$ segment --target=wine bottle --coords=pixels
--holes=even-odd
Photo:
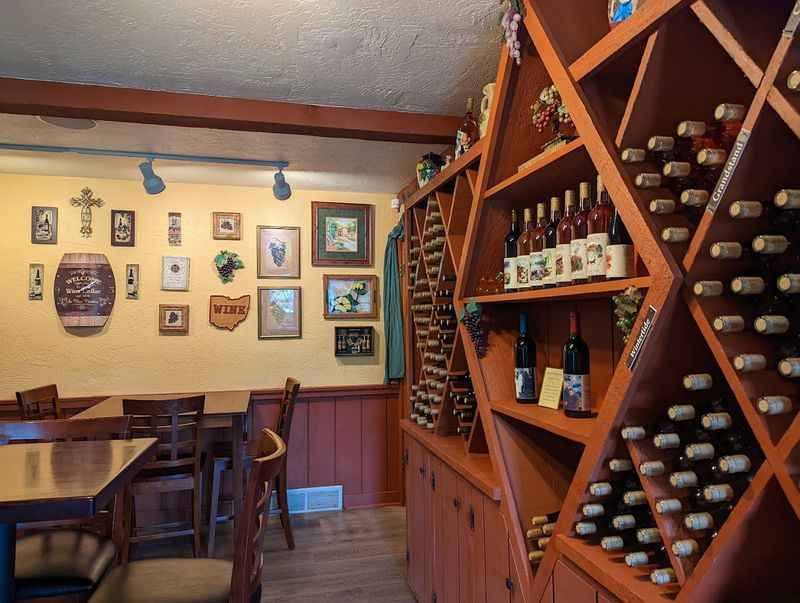
[[[687,529],[693,531],[702,531],[721,527],[731,512],[731,506],[729,505],[716,509],[712,509],[701,512],[687,514],[684,518],[684,524]]]
[[[606,262],[607,272],[606,277],[610,279],[625,278],[632,276],[634,259],[632,241],[620,215],[618,210],[615,206],[613,212],[613,217],[609,226],[608,237],[609,242],[606,251]]]
[[[535,403],[538,399],[538,394],[536,374],[536,354],[535,343],[528,337],[527,314],[521,313],[519,319],[519,336],[515,344],[515,388],[517,401],[523,403]]]
[[[532,213],[531,208],[524,208],[524,227],[522,232],[517,241],[516,273],[517,277],[517,290],[525,290],[531,288],[530,275],[530,262],[531,246],[534,228]]]
[[[690,539],[681,539],[673,542],[671,548],[674,555],[679,558],[685,558],[696,555],[701,551],[699,542],[696,539],[692,538]]]
[[[608,194],[604,186],[601,176],[597,176],[597,202],[590,212],[588,218],[587,253],[587,274],[591,282],[603,281],[606,277],[606,266],[605,255],[608,242],[608,233],[612,215],[612,210]]]
[[[690,230],[685,227],[667,227],[661,230],[661,237],[664,242],[675,244],[688,242],[690,238],[691,234]]]
[[[676,574],[672,568],[661,568],[652,571],[650,574],[650,579],[653,584],[660,585],[664,585],[677,582]]]
[[[787,78],[787,86],[790,91],[796,92],[800,90],[800,70],[793,70]]]
[[[573,221],[575,214],[575,190],[567,190],[565,193],[565,210],[564,215],[558,224],[556,235],[556,253],[555,266],[556,282],[559,286],[571,284],[572,280],[571,271],[571,261],[570,257]]]
[[[510,230],[505,238],[505,254],[503,263],[504,281],[504,287],[506,291],[514,291],[517,287],[516,269],[517,247],[517,242],[519,235],[519,227],[517,219],[517,213],[515,209],[511,209],[511,223]]]
[[[786,396],[774,395],[766,395],[758,398],[756,402],[756,408],[761,414],[770,415],[787,414],[793,410],[793,404],[791,398]]]
[[[545,237],[545,233],[548,222],[546,214],[546,208],[544,203],[537,203],[537,223],[532,235],[530,246],[531,250],[530,257],[530,279],[532,288],[540,288],[544,286],[543,278],[544,278],[545,263],[544,250],[546,241]]]
[[[630,567],[638,567],[646,565],[661,565],[669,563],[669,559],[665,547],[657,548],[659,549],[644,551],[638,551],[630,553],[625,556],[626,565]]]
[[[591,209],[591,197],[590,184],[582,181],[579,186],[579,207],[572,222],[572,233],[570,245],[570,268],[573,283],[578,284],[586,282],[588,278],[587,256],[588,232],[588,222]]]
[[[686,390],[695,391],[709,390],[713,385],[713,379],[711,375],[706,373],[699,373],[695,374],[688,374],[684,376],[682,380],[683,386]]]
[[[542,515],[531,516],[531,524],[534,526],[542,526],[547,524],[554,523],[557,521],[559,515],[559,511],[555,511]]]
[[[782,210],[796,209],[800,209],[800,189],[782,189],[775,194],[773,201],[774,206]]]
[[[549,288],[555,287],[557,282],[556,267],[557,227],[562,218],[561,207],[561,203],[559,197],[552,197],[550,202],[551,216],[550,220],[545,229],[545,245],[543,253],[544,264],[543,275],[542,279],[544,287]]]
[[[480,136],[478,124],[473,115],[474,99],[469,97],[466,104],[466,112],[463,120],[456,135],[455,152],[455,158],[459,157],[468,151],[478,140]]]
[[[624,533],[620,534],[608,536],[602,538],[600,544],[605,551],[610,552],[619,551],[637,545],[638,543],[634,534]]]
[[[570,336],[563,348],[562,354],[563,368],[563,381],[562,400],[565,413],[568,417],[581,418],[591,417],[591,399],[589,350],[587,345],[580,335],[580,321],[578,312],[574,310],[570,314]]]

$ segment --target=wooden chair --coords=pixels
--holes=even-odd
[[[126,497],[125,510],[127,542],[123,548],[123,562],[127,563],[131,543],[188,535],[193,535],[193,551],[195,558],[202,554],[200,537],[201,521],[201,475],[203,467],[200,440],[201,423],[205,404],[205,396],[201,396],[164,400],[145,400],[123,399],[123,414],[132,416],[131,431],[133,437],[154,437],[158,439],[156,460],[146,464],[134,480]],[[185,528],[181,524],[169,523],[151,527],[146,530],[136,525],[135,497],[148,494],[185,491],[192,490],[192,513],[191,528]]]
[[[121,527],[122,500],[120,496],[111,507],[112,513],[103,510],[94,519],[83,522],[41,522],[19,526],[24,534],[17,539],[15,559],[15,592],[18,600],[58,597],[72,597],[82,600],[91,593],[117,557],[122,538]],[[84,440],[107,440],[127,437],[130,427],[129,417],[31,421],[0,423],[0,444],[12,444],[24,442],[50,442]]]
[[[114,568],[103,581],[88,603],[254,603],[260,601],[263,563],[262,552],[267,510],[274,480],[285,461],[286,445],[278,435],[265,428],[261,437],[262,457],[253,459],[245,491],[244,503],[234,542],[234,562],[218,559],[156,559],[137,561]]]
[[[211,484],[209,496],[209,519],[207,540],[208,556],[213,556],[215,546],[216,526],[219,521],[229,520],[230,516],[219,516],[219,506],[223,472],[232,468],[232,453],[229,444],[224,442],[214,448],[213,455]],[[294,408],[300,386],[300,382],[292,378],[287,378],[279,409],[278,417],[275,430],[288,447]],[[295,545],[291,527],[288,505],[287,482],[286,476],[287,468],[285,460],[281,471],[275,482],[275,489],[277,493],[277,501],[281,511],[281,522],[288,548],[293,551]],[[245,455],[245,464],[249,463],[250,455]],[[246,447],[247,443],[243,441],[242,445]]]
[[[21,418],[25,420],[58,419],[63,418],[57,387],[56,385],[49,385],[23,391],[16,392],[16,396]]]

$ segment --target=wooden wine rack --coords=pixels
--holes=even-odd
[[[503,512],[509,528],[515,565],[521,569],[521,591],[526,602],[553,601],[553,575],[561,558],[570,561],[623,601],[747,601],[759,596],[771,601],[797,600],[800,576],[786,569],[800,551],[800,413],[766,417],[755,411],[754,398],[765,393],[797,397],[798,386],[771,373],[737,373],[730,361],[736,352],[774,353],[778,344],[752,333],[718,335],[710,324],[719,313],[746,314],[729,298],[697,298],[691,286],[701,279],[728,280],[743,270],[743,263],[711,261],[708,248],[715,241],[747,241],[770,226],[762,220],[733,221],[727,209],[735,199],[771,200],[777,189],[800,187],[800,95],[786,88],[788,72],[800,68],[800,3],[789,0],[761,3],[738,0],[649,0],[628,20],[610,31],[604,1],[566,0],[525,0],[523,64],[516,66],[503,47],[488,132],[480,145],[406,202],[407,224],[423,226],[426,199],[433,193],[447,217],[447,254],[457,276],[454,299],[457,311],[470,299],[482,303],[490,330],[488,355],[480,359],[462,325],[450,362],[463,353],[478,400],[480,428],[501,484]],[[620,558],[573,534],[590,483],[608,478],[607,459],[626,455],[636,463],[657,454],[646,444],[622,441],[619,430],[626,424],[647,424],[664,415],[667,405],[685,396],[681,375],[704,371],[713,374],[715,394],[737,402],[738,423],[749,429],[760,450],[753,457],[753,479],[714,540],[698,559],[679,559],[670,552],[670,543],[687,535],[681,521],[655,513],[655,501],[669,493],[664,479],[640,477],[678,581],[668,586],[652,585],[644,571],[626,567]],[[590,178],[594,170],[600,174],[631,235],[640,261],[634,278],[553,289],[474,296],[479,279],[498,270],[511,207],[526,207]],[[729,160],[724,177],[698,223],[689,225],[683,215],[653,215],[647,209],[653,195],[633,184],[638,169],[619,160],[622,147],[641,146],[651,134],[669,134],[681,119],[709,119],[718,102],[738,102],[748,107],[738,161]],[[593,388],[599,393],[596,419],[576,420],[542,407],[518,405],[513,399],[511,351],[517,316],[522,307],[534,318],[533,336],[547,358],[553,351],[553,331],[563,331],[568,307],[580,303],[592,355]],[[536,158],[544,138],[531,134],[530,107],[540,88],[555,83],[574,120],[578,139]],[[630,285],[646,291],[643,306],[627,345],[590,321],[609,316],[608,298]],[[530,516],[561,508],[555,534],[540,565],[528,564],[525,534]],[[693,236],[683,245],[666,245],[659,236],[666,226],[689,226]],[[633,369],[626,363],[649,310],[656,314]],[[444,423],[436,433],[450,433]]]

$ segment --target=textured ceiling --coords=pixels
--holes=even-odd
[[[3,0],[0,12],[0,76],[99,84],[300,102],[313,104],[461,114],[466,96],[479,96],[482,85],[496,76],[498,0],[193,0],[189,3],[172,0]]]
[[[227,131],[107,122],[99,122],[93,130],[75,131],[62,129],[43,123],[34,117],[0,114],[0,142],[5,143],[96,148],[269,160],[285,160],[291,162],[286,177],[296,189],[395,193],[413,177],[416,161],[424,152],[444,150],[424,145],[337,139],[292,135]],[[141,180],[137,159],[10,151],[0,150],[0,172]],[[157,160],[156,171],[168,182],[178,182],[251,186],[272,186],[274,169],[191,163]]]

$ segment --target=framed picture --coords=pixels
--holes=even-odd
[[[125,272],[126,286],[126,299],[139,299],[139,264],[126,264]]]
[[[225,240],[241,240],[241,214],[229,212],[212,212],[212,234],[214,239]]]
[[[347,327],[341,327],[337,326],[335,329],[335,356],[374,356],[374,328],[371,326]]]
[[[258,339],[275,339],[302,338],[302,297],[300,287],[286,287],[280,288],[258,287]]]
[[[355,204],[312,202],[312,266],[369,266],[373,265],[374,225],[374,206],[366,204]]]
[[[29,300],[43,300],[44,264],[29,264]]]
[[[323,275],[324,319],[352,319],[377,318],[378,314],[377,297],[378,277],[373,275]]]
[[[111,246],[126,246],[131,247],[135,246],[135,215],[134,211],[128,210],[115,210],[111,209]]]
[[[159,333],[164,334],[174,333],[181,334],[188,334],[189,326],[189,305],[171,305],[159,304]]]
[[[58,208],[52,207],[33,206],[31,214],[31,243],[36,244],[57,244],[58,220]]]
[[[181,256],[163,256],[162,261],[162,290],[179,291],[189,291],[189,284],[190,257]]]
[[[300,278],[300,227],[292,227],[257,226],[257,232],[258,254],[257,259],[257,278]]]
[[[168,242],[169,246],[182,246],[182,215],[178,212],[168,212]]]

